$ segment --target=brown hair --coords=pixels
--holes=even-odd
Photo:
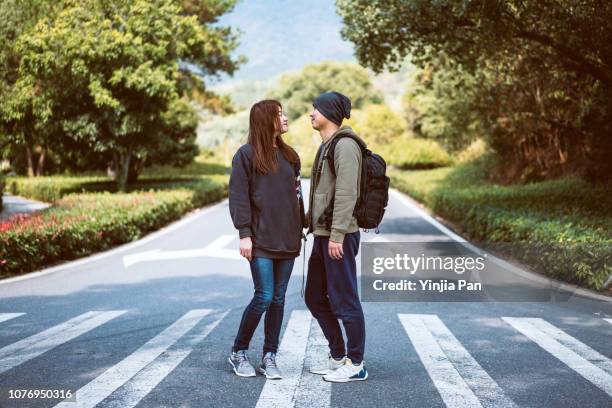
[[[263,100],[254,104],[250,111],[248,142],[252,147],[253,151],[255,169],[261,174],[266,174],[270,171],[275,172],[278,170],[278,164],[275,149],[273,145],[276,138],[276,144],[284,158],[292,164],[298,163],[299,158],[295,150],[285,143],[280,135],[276,136],[281,127],[278,108],[282,109],[282,105],[277,100]]]

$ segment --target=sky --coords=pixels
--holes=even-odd
[[[352,44],[341,39],[340,32],[342,25],[341,18],[336,14],[334,0],[240,0],[233,11],[221,17],[219,21],[219,25],[227,25],[241,29],[240,44],[235,54],[247,56],[248,60],[232,77],[224,76],[213,83],[217,85],[230,83],[239,80],[266,80],[288,70],[297,70],[309,63],[314,63],[326,60],[347,61],[355,61]]]

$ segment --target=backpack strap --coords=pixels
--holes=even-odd
[[[356,142],[360,149],[362,154],[360,189],[355,208],[359,207],[361,203],[361,196],[365,189],[367,170],[365,159],[369,151],[363,141],[351,135],[337,135],[331,142],[320,162],[319,175],[322,170],[323,163],[327,160],[330,170],[335,178],[336,176],[334,158],[336,145],[342,137],[346,137],[350,138]],[[335,202],[333,195],[332,199],[324,211],[319,218],[319,222],[325,225],[328,230],[331,229],[333,214],[333,210]]]
[[[340,139],[347,137],[355,141],[361,150],[362,154],[362,158],[366,156],[368,150],[364,142],[357,138],[351,135],[342,134],[335,137],[330,143],[330,145],[324,157],[324,160],[327,159],[332,174],[336,177],[335,168],[334,157],[336,144],[338,143]],[[363,162],[362,165],[363,168]]]

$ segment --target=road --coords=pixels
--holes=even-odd
[[[280,381],[266,381],[264,377],[238,378],[229,369],[227,357],[244,308],[253,293],[247,262],[236,256],[238,241],[225,201],[195,213],[135,243],[96,256],[0,284],[0,407],[312,407],[612,407],[612,302],[601,297],[574,294],[556,302],[364,302],[367,334],[365,360],[371,377],[365,382],[332,385],[306,371],[311,362],[326,358],[326,344],[316,322],[310,316],[301,297],[302,259],[298,257],[287,293],[279,360],[286,377]],[[435,222],[403,195],[393,191],[380,235],[362,233],[362,240],[426,242],[449,241],[459,238]],[[9,399],[9,391],[17,389],[76,390],[76,402],[39,399]],[[260,360],[264,334],[261,326],[254,336],[249,353],[253,362]],[[527,289],[539,284],[528,275],[518,275]]]

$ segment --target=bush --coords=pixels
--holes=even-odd
[[[402,137],[394,140],[381,148],[381,152],[388,164],[392,165],[400,169],[429,169],[451,165],[452,160],[448,153],[436,141],[422,139]]]
[[[391,171],[392,185],[427,205],[432,211],[458,226],[471,239],[484,242],[509,243],[522,243],[529,247],[545,246],[554,255],[539,257],[517,254],[517,259],[529,262],[529,266],[550,276],[600,290],[610,271],[612,256],[610,245],[612,241],[612,197],[609,193],[611,186],[595,186],[577,179],[556,180],[523,185],[501,186],[488,183],[484,178],[483,161],[452,168],[408,172]]]
[[[13,194],[40,201],[54,203],[66,195],[76,193],[109,191],[107,192],[117,192],[116,182],[102,173],[90,173],[90,175],[82,176],[75,175],[32,177],[8,177],[7,182],[7,189]],[[229,173],[229,169],[219,163],[213,161],[208,157],[201,155],[185,167],[174,167],[169,165],[146,167],[137,182],[128,185],[128,191],[146,190],[151,188],[168,187],[187,182],[196,182],[203,178],[207,179],[212,175],[224,176]]]
[[[173,184],[161,183],[156,190],[117,194],[107,192],[97,193],[70,194],[58,200],[52,208],[30,216],[16,216],[0,224],[0,277],[28,272],[60,262],[74,259],[111,248],[118,245],[136,240],[148,233],[158,229],[193,209],[219,200],[227,195],[227,185],[226,178],[219,176],[195,180],[179,182]]]

